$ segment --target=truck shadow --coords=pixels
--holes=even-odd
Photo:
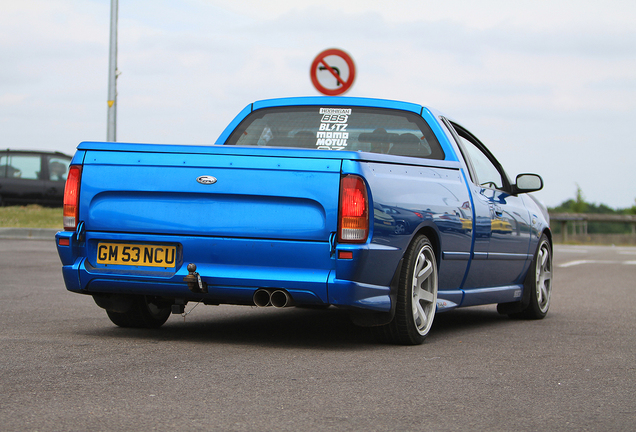
[[[164,326],[159,329],[128,329],[112,326],[96,330],[93,334],[98,333],[100,337],[133,338],[156,340],[162,342],[174,341],[200,343],[218,343],[242,345],[292,347],[344,347],[363,346],[375,343],[372,333],[366,329],[354,326],[350,321],[346,312],[332,308],[325,310],[290,308],[281,310],[238,307],[225,307],[220,314],[213,313],[200,316],[187,317],[185,321],[179,316],[172,316]]]
[[[495,305],[484,306],[463,308],[436,314],[429,338],[435,338],[453,335],[459,335],[477,333],[494,326],[504,326],[513,322],[510,318],[497,312]]]
[[[322,310],[292,308],[281,310],[246,309],[242,307],[225,307],[222,314],[211,314],[200,317],[188,317],[185,321],[179,316],[172,316],[161,329],[135,329],[119,328],[111,324],[84,334],[92,336],[131,339],[135,338],[160,342],[171,342],[216,343],[284,347],[358,348],[369,347],[370,345],[391,347],[392,345],[380,342],[375,338],[371,329],[358,327],[351,323],[346,311],[333,308]],[[446,337],[457,335],[465,337],[482,332],[486,327],[510,325],[511,321],[507,317],[499,315],[494,308],[479,307],[455,310],[437,315],[426,344],[439,343]]]

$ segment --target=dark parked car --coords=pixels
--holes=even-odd
[[[40,204],[48,206],[62,206],[64,188],[69,165],[72,157],[59,152],[16,150],[6,150],[0,150],[0,205],[15,204]]]

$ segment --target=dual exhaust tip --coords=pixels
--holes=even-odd
[[[273,306],[277,308],[282,308],[294,305],[291,295],[287,291],[280,289],[271,290],[260,288],[254,294],[253,299],[255,306],[262,307]]]

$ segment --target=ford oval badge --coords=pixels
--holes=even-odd
[[[213,184],[217,182],[217,180],[215,177],[207,175],[203,175],[205,176],[199,176],[196,180],[197,182],[201,184],[208,185]]]

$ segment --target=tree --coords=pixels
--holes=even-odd
[[[577,213],[584,213],[588,212],[589,208],[589,204],[585,202],[581,187],[577,184],[576,201],[573,203],[572,208],[572,212]]]
[[[553,213],[585,213],[608,214],[636,214],[636,199],[635,205],[630,208],[615,210],[603,204],[598,205],[586,202],[581,187],[577,184],[576,198],[565,201],[555,208],[550,208],[549,211]],[[587,233],[612,234],[631,233],[631,224],[625,223],[612,223],[590,222],[587,225]],[[555,234],[560,232],[560,224],[553,227]]]

